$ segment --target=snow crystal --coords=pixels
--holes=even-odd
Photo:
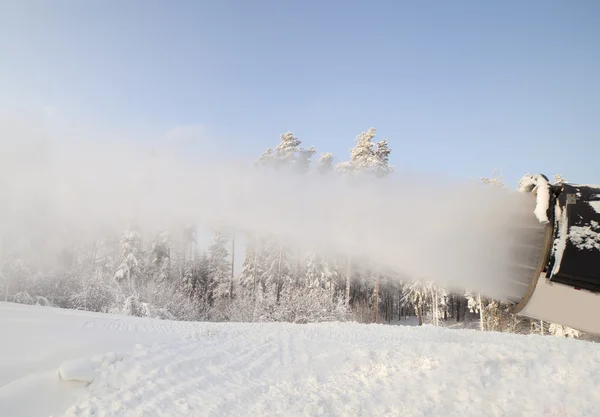
[[[600,225],[597,221],[592,221],[590,226],[572,226],[569,232],[569,239],[579,250],[600,250]]]
[[[59,369],[59,373],[62,379],[72,381],[79,381],[91,383],[94,379],[94,363],[89,359],[75,359],[66,361],[61,364]]]

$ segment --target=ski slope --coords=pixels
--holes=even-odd
[[[85,416],[479,416],[594,416],[600,413],[600,347],[594,343],[550,337],[527,336],[425,327],[373,325],[342,323],[299,325],[283,324],[189,323],[161,321],[5,303],[0,303],[0,415],[14,417]]]

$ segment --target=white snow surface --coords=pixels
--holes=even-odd
[[[85,358],[80,359],[73,359],[65,362],[60,365],[59,372],[61,378],[65,380],[86,382],[90,383],[93,382],[95,370],[92,360]]]
[[[600,397],[600,346],[589,342],[538,335],[525,336],[444,328],[336,323],[301,325],[277,323],[188,323],[163,321],[0,303],[0,327],[3,337],[0,347],[0,409],[3,416],[305,416],[596,416]],[[77,374],[93,381],[89,384],[64,381],[57,375],[61,364]]]

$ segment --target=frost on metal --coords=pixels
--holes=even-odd
[[[600,250],[600,224],[592,220],[590,226],[572,226],[569,231],[569,239],[574,246],[581,250]]]
[[[556,209],[556,218],[557,228],[558,232],[553,244],[553,257],[555,258],[555,262],[553,267],[552,274],[553,276],[559,272],[562,260],[563,255],[566,248],[566,244],[568,232],[568,226],[567,213],[566,209],[562,209],[558,203]]]
[[[517,190],[520,192],[532,192],[536,194],[536,206],[534,213],[541,224],[548,224],[549,221],[547,213],[549,208],[550,200],[550,185],[548,181],[544,176],[540,175],[532,176],[528,174],[523,176],[519,182]]]

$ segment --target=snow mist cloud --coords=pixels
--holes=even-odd
[[[326,177],[316,174],[296,176],[280,171],[257,170],[250,160],[236,160],[204,155],[201,161],[179,153],[166,141],[150,150],[139,142],[78,139],[68,139],[14,126],[0,136],[0,235],[4,249],[23,247],[41,258],[62,246],[79,244],[107,232],[119,234],[132,225],[149,232],[192,224],[207,228],[220,228],[241,233],[266,233],[302,247],[360,260],[376,270],[396,274],[401,278],[431,280],[450,289],[470,289],[498,299],[505,299],[515,291],[508,282],[515,251],[513,229],[531,223],[534,214],[530,196],[472,183],[455,183],[425,176],[399,172],[385,179],[353,181],[336,176]]]

